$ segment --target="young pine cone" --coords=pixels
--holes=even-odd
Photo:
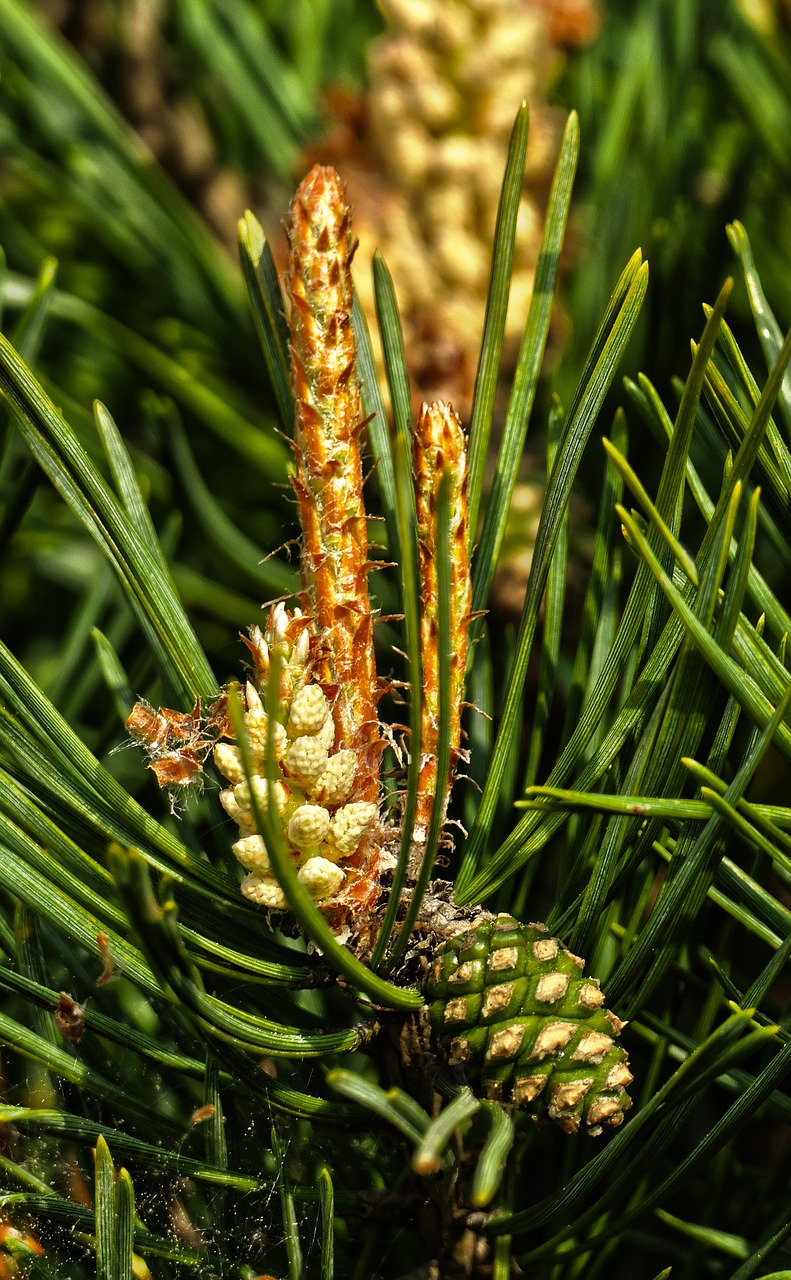
[[[583,1127],[593,1136],[618,1126],[632,1104],[624,1089],[632,1079],[625,1050],[614,1042],[625,1024],[603,1007],[604,997],[596,979],[582,977],[584,962],[572,953],[541,924],[523,924],[506,915],[478,923],[447,941],[437,956],[424,989],[433,1032],[450,1065],[461,1066],[472,1086],[479,1083],[488,1098],[528,1109],[538,1119],[549,1117],[570,1134]]]

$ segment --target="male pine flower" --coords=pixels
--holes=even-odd
[[[254,629],[248,642],[255,660],[256,681],[246,684],[244,720],[252,750],[253,777],[246,781],[238,748],[222,742],[214,750],[215,765],[231,785],[220,793],[220,801],[239,828],[239,839],[233,845],[234,854],[247,872],[240,887],[249,899],[271,910],[287,910],[287,902],[275,878],[263,838],[256,830],[251,791],[260,808],[271,812],[271,803],[301,880],[317,903],[329,912],[339,932],[347,933],[354,924],[345,896],[360,899],[360,849],[378,825],[378,805],[371,801],[353,801],[359,763],[357,753],[346,748],[334,749],[338,730],[330,699],[315,674],[325,658],[312,622],[298,609],[290,613],[281,602],[271,608],[266,632]],[[280,694],[271,726],[264,702],[273,652],[281,662]],[[273,759],[268,761],[267,744],[273,745]],[[366,883],[364,893],[373,893]]]

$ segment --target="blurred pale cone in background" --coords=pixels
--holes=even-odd
[[[417,400],[444,397],[466,417],[471,399],[483,321],[497,209],[509,136],[518,104],[526,98],[531,108],[530,137],[505,340],[513,360],[531,296],[545,203],[558,148],[563,116],[546,101],[561,55],[561,46],[589,42],[598,30],[594,0],[380,0],[389,27],[368,51],[368,96],[329,95],[328,135],[312,149],[310,158],[336,164],[345,180],[360,243],[356,284],[368,315],[374,315],[373,287],[368,263],[378,247],[393,275],[404,325],[408,364]]]

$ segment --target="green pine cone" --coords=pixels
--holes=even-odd
[[[584,1126],[591,1135],[619,1126],[631,1102],[624,1089],[632,1079],[625,1050],[614,1042],[625,1024],[603,1006],[604,998],[597,979],[583,977],[584,962],[538,924],[523,924],[506,915],[481,922],[445,943],[432,968],[425,990],[433,1033],[451,1065],[462,1066],[471,1083],[479,1081],[487,1097],[529,1109],[538,1118],[549,1117],[570,1134]]]

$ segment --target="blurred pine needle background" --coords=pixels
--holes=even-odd
[[[25,364],[4,363],[0,417],[0,1215],[0,1276],[173,1280],[177,1277],[542,1277],[791,1278],[791,983],[791,835],[787,637],[791,607],[791,388],[787,334],[791,305],[791,4],[780,0],[344,0],[0,0],[0,217],[2,330]],[[296,182],[315,160],[338,168],[354,211],[356,288],[371,337],[364,405],[376,409],[375,375],[396,424],[425,398],[449,399],[474,431],[482,534],[473,581],[476,643],[467,697],[492,718],[469,717],[470,778],[455,794],[453,815],[471,835],[444,869],[460,901],[543,921],[586,957],[627,1028],[635,1106],[616,1136],[594,1141],[503,1119],[445,1080],[444,1109],[414,1099],[361,1029],[370,1006],[332,984],[303,945],[270,929],[237,893],[230,831],[211,783],[174,816],[123,729],[136,698],[186,709],[240,672],[240,633],[299,583],[287,409],[260,351],[261,319],[278,295],[237,222],[250,208],[283,268],[283,220]],[[401,678],[403,582],[380,570],[371,585],[385,615],[376,639]],[[515,114],[526,97],[531,119],[524,163],[500,198]],[[379,466],[371,482],[372,537],[386,560],[393,520]],[[493,247],[512,289],[488,304],[503,326],[500,342],[484,331]],[[59,432],[25,366],[69,425]]]

